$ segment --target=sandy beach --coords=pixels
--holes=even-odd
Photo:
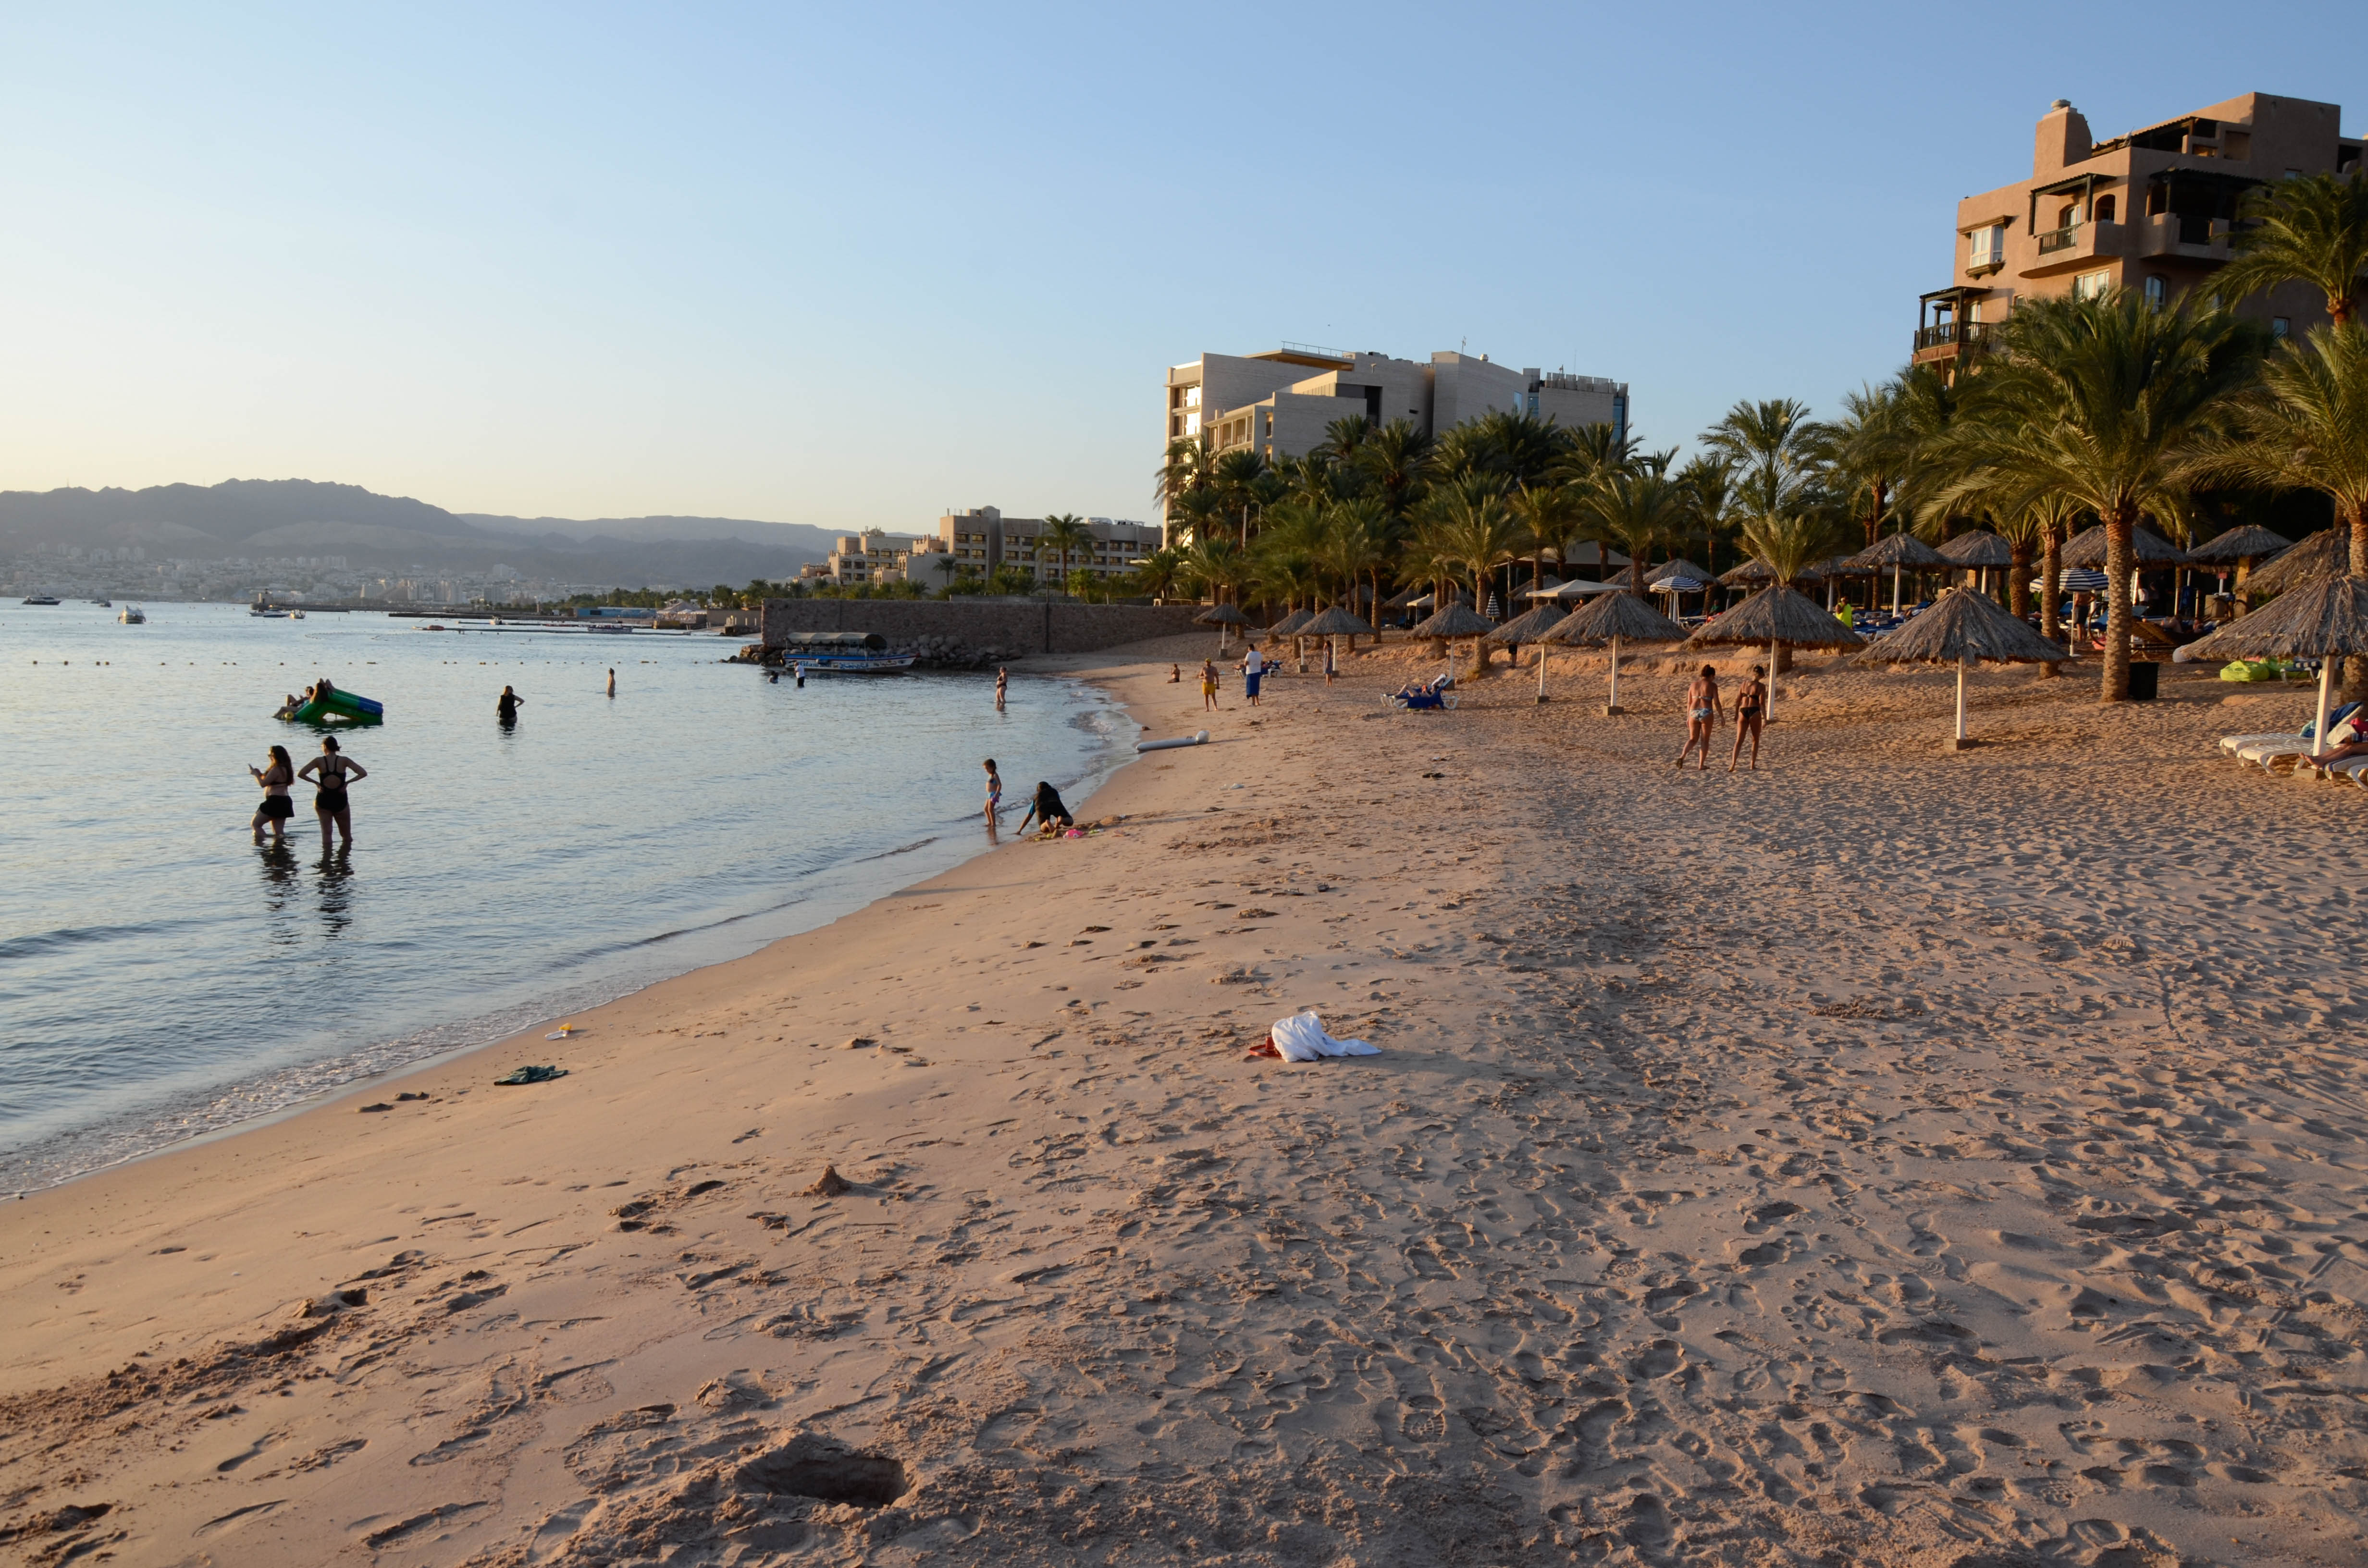
[[[2346,1563],[2368,1560],[2368,1090],[2355,913],[2360,793],[2240,770],[2214,738],[2301,722],[2312,694],[2170,669],[2162,702],[2100,709],[2092,677],[1984,671],[1974,681],[1975,751],[1948,755],[1951,675],[1863,671],[1816,656],[1779,682],[1763,773],[1675,773],[1682,660],[1633,658],[1607,719],[1601,658],[1557,652],[1543,708],[1526,672],[1472,682],[1457,712],[1392,714],[1378,697],[1429,663],[1409,648],[1349,659],[1340,683],[1283,676],[1254,710],[1229,669],[1220,714],[1166,674],[1196,640],[1032,665],[1103,681],[1156,737],[1209,727],[1213,744],[1144,756],[1079,809],[1117,827],[1078,841],[1012,843],[828,926],[581,1016],[568,1041],[533,1031],[258,1127],[0,1204],[0,1554],[40,1564],[1537,1563],[1901,1564],[1920,1568]],[[1274,1020],[1306,1008],[1380,1056],[1292,1065],[1247,1054]],[[565,1066],[554,1083],[493,1085],[527,1062]]]

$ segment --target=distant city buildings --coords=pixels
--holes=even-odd
[[[2061,98],[2037,121],[2032,176],[1958,203],[1952,282],[1921,296],[1913,358],[1952,374],[1964,349],[2007,319],[2020,298],[2096,294],[2125,287],[2164,302],[2196,290],[2230,261],[2244,194],[2274,180],[2360,168],[2363,142],[2340,134],[2340,107],[2311,100],[2248,94],[2098,143],[2081,112]],[[2235,307],[2281,335],[2300,334],[2326,322],[2323,293],[2305,283],[2288,282],[2253,295]]]
[[[1245,356],[1207,354],[1167,369],[1163,449],[1178,439],[1204,439],[1216,453],[1247,448],[1270,460],[1300,457],[1325,441],[1332,423],[1360,415],[1376,428],[1403,418],[1431,437],[1490,412],[1527,413],[1574,430],[1594,424],[1609,425],[1624,438],[1630,426],[1628,385],[1600,377],[1512,368],[1460,352],[1438,351],[1427,362],[1287,343],[1277,350]]]
[[[942,516],[934,535],[897,536],[878,529],[838,538],[827,560],[803,568],[802,581],[850,585],[911,583],[931,591],[954,585],[963,577],[987,582],[999,572],[1022,572],[1036,584],[1059,584],[1066,573],[1082,572],[1105,582],[1131,574],[1134,562],[1160,546],[1161,530],[1157,525],[1100,517],[1082,519],[1087,539],[1065,555],[1042,541],[1043,518],[1006,518],[996,507],[986,506]]]

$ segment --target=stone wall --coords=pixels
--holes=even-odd
[[[765,600],[761,639],[767,646],[780,646],[791,632],[852,631],[879,633],[894,646],[909,645],[928,637],[972,647],[1016,650],[1022,653],[1090,652],[1121,644],[1191,631],[1203,607],[1097,605],[1049,601],[961,597],[950,600],[900,600],[813,598]]]

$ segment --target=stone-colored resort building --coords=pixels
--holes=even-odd
[[[1964,347],[2007,318],[2017,297],[2090,294],[2125,286],[2162,301],[2184,296],[2227,264],[2241,199],[2247,191],[2280,178],[2358,169],[2363,142],[2342,135],[2338,105],[2257,93],[2245,95],[2098,143],[2083,114],[2061,98],[2038,120],[2031,177],[1961,200],[1957,211],[1954,272],[1951,285],[1922,295],[1913,358],[1952,373]],[[2237,307],[2282,336],[2325,324],[2324,296],[2309,285],[2290,282],[2253,295]]]
[[[1005,518],[996,507],[972,508],[940,517],[935,535],[899,536],[874,529],[857,536],[840,536],[826,561],[802,568],[801,579],[845,585],[913,583],[930,590],[946,587],[963,575],[985,579],[1000,567],[1012,567],[1042,583],[1056,583],[1066,573],[1083,571],[1103,581],[1129,575],[1135,562],[1161,546],[1161,529],[1157,525],[1100,517],[1085,519],[1091,543],[1070,551],[1064,565],[1059,551],[1041,546],[1042,518]]]
[[[1327,426],[1345,416],[1363,415],[1376,427],[1404,417],[1431,436],[1490,411],[1525,411],[1574,429],[1601,422],[1626,435],[1629,423],[1628,385],[1597,377],[1514,369],[1459,352],[1435,352],[1427,362],[1287,343],[1277,350],[1247,356],[1210,354],[1167,369],[1162,453],[1174,440],[1205,437],[1216,454],[1247,447],[1270,460],[1300,457],[1326,440]]]

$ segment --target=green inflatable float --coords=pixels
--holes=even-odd
[[[339,723],[377,724],[383,722],[384,711],[382,703],[343,690],[332,688],[324,693],[315,692],[292,709],[283,709],[279,716],[293,722],[324,725]]]

